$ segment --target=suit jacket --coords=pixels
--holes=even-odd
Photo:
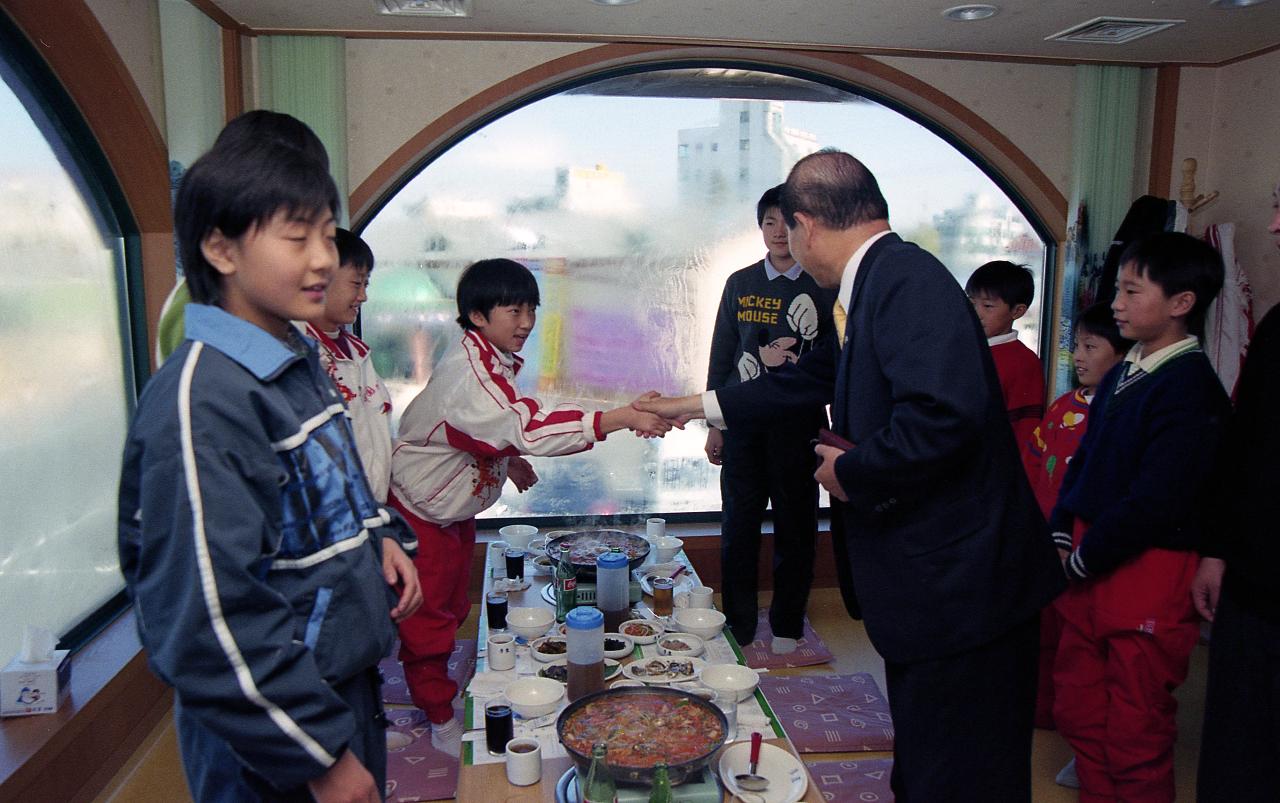
[[[928,253],[890,233],[873,244],[864,257],[853,285],[842,349],[816,349],[789,368],[716,393],[729,429],[775,419],[784,410],[823,399],[832,403],[833,429],[857,445],[836,460],[836,473],[850,500],[841,510],[849,574],[873,644],[887,661],[910,662],[939,658],[986,643],[1029,619],[1065,587],[1065,576],[1021,464],[987,343],[967,297],[945,267]]]

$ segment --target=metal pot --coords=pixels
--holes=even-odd
[[[595,529],[591,530],[563,531],[553,537],[549,535],[548,540],[544,548],[549,559],[554,563],[559,562],[561,553],[572,548],[581,541],[599,539],[604,534],[626,545],[627,553],[634,556],[629,558],[629,571],[637,568],[642,564],[648,555],[650,548],[649,542],[641,536],[614,529]],[[594,582],[596,574],[595,556],[591,556],[588,560],[571,561],[579,580]]]
[[[584,696],[570,704],[562,711],[557,720],[556,730],[559,740],[573,759],[581,778],[586,778],[591,762],[590,753],[582,754],[564,741],[563,731],[567,720],[576,712],[595,700],[641,695],[655,695],[687,700],[713,715],[720,726],[720,736],[711,747],[697,758],[678,764],[669,764],[668,771],[671,784],[677,785],[700,772],[717,753],[725,742],[728,724],[723,712],[713,704],[689,692],[664,686],[624,687],[607,689]],[[653,767],[625,767],[609,764],[609,768],[616,782],[644,786],[651,786]]]

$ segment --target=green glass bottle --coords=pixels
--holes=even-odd
[[[576,594],[576,573],[574,567],[569,561],[566,553],[562,552],[559,561],[557,560],[554,581],[554,596],[556,604],[556,622],[564,622],[567,613],[577,605]]]
[[[606,763],[606,757],[607,745],[601,741],[593,746],[592,757],[582,794],[582,803],[617,803],[617,792],[616,785]]]
[[[652,788],[648,803],[675,803],[666,762],[660,762],[654,768]]]

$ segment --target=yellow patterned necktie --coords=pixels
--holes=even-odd
[[[846,321],[847,318],[846,311],[841,302],[837,299],[832,309],[838,346],[842,349],[844,344]]]

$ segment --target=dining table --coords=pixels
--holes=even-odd
[[[520,676],[534,674],[540,666],[527,644],[518,643],[516,668],[503,672],[489,671],[485,654],[489,628],[487,612],[480,613],[477,637],[478,651],[476,672],[464,691],[464,737],[456,798],[461,801],[557,801],[557,786],[574,764],[556,735],[555,716],[536,718],[527,724],[517,719],[514,729],[516,736],[533,736],[542,745],[543,759],[541,781],[529,786],[511,785],[506,778],[504,758],[487,752],[484,736],[484,704],[501,697],[503,685]],[[764,734],[764,743],[787,752],[799,766],[803,781],[796,781],[796,772],[791,774],[796,791],[800,782],[804,785],[803,794],[778,797],[784,790],[773,789],[766,798],[742,798],[748,800],[796,800],[815,803],[823,799],[763,694],[759,690],[738,705],[737,737],[724,745],[706,765],[715,771],[724,751],[737,747],[735,753],[743,751],[753,729]],[[487,548],[483,599],[494,590],[507,594],[508,609],[520,607],[555,607],[549,586],[554,574],[530,559],[525,563],[526,583],[513,589],[505,578],[505,564],[501,554]],[[706,640],[702,660],[708,663],[745,663],[742,651],[727,627],[716,637]],[[644,592],[633,606],[634,618],[663,619],[652,612],[653,599]],[[697,573],[682,550],[673,559],[681,564],[680,575],[688,578],[683,587],[700,585]],[[657,645],[643,645],[621,660],[622,664],[657,656]],[[653,560],[651,556],[632,574],[635,579],[642,577]],[[727,785],[722,783],[722,801],[735,800]],[[676,685],[696,692],[700,686],[697,680]],[[679,801],[681,788],[677,785],[675,798]]]

